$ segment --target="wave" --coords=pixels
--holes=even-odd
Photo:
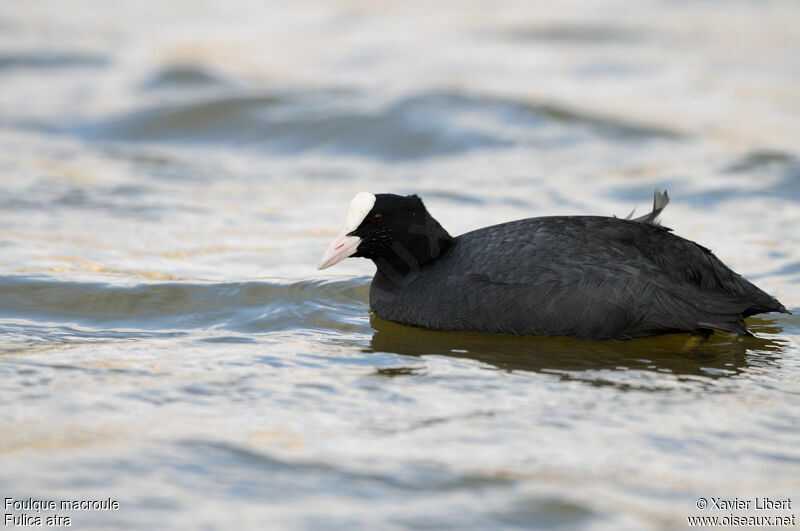
[[[161,69],[153,74],[151,77],[140,84],[140,88],[148,91],[157,90],[196,88],[209,88],[222,87],[232,84],[222,76],[210,70],[199,65],[183,64],[178,64]]]
[[[279,281],[254,281],[223,283],[193,283],[187,282],[151,283],[127,286],[88,282],[71,282],[45,278],[2,276],[0,280],[0,321],[5,321],[6,332],[19,326],[19,322],[76,325],[93,329],[108,329],[142,331],[168,331],[212,328],[240,332],[267,332],[294,329],[317,329],[347,331],[369,330],[367,303],[369,279],[365,277],[342,279],[304,280],[291,282]]]
[[[496,36],[514,41],[529,42],[547,42],[556,44],[577,45],[589,45],[594,46],[606,44],[628,45],[640,43],[652,37],[652,31],[645,32],[633,27],[601,24],[557,23],[551,24],[524,25],[512,27],[497,33]]]
[[[232,145],[288,154],[317,150],[334,155],[362,156],[387,160],[411,159],[458,154],[478,149],[505,148],[528,144],[551,147],[592,140],[627,141],[681,138],[679,133],[657,126],[634,124],[614,118],[595,115],[550,104],[448,91],[435,91],[408,96],[377,108],[367,108],[344,91],[325,91],[312,94],[299,92],[287,93],[274,92],[219,95],[159,105],[66,129],[92,141],[126,141]]]
[[[63,52],[48,50],[37,50],[32,52],[10,53],[0,55],[0,70],[25,69],[47,69],[81,67],[90,67],[97,68],[107,66],[110,62],[106,56],[74,52]]]

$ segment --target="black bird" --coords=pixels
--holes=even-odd
[[[587,339],[628,339],[675,332],[709,333],[714,330],[750,336],[743,319],[764,312],[790,313],[781,303],[730,269],[707,248],[680,237],[658,224],[657,217],[669,201],[667,194],[655,193],[653,212],[636,219],[593,216],[561,216],[524,219],[487,227],[453,237],[430,215],[418,195],[406,195],[358,193],[352,201],[342,231],[326,250],[319,269],[324,269],[348,257],[366,257],[378,266],[370,288],[370,308],[378,317],[399,323],[435,329],[571,337]]]

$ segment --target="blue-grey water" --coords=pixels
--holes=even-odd
[[[77,529],[565,528],[628,529],[684,527],[687,515],[729,514],[696,508],[698,498],[788,498],[800,505],[800,17],[797,1],[409,2],[376,5],[352,0],[287,3],[255,1],[98,2],[0,2],[0,499],[119,500],[119,510],[63,512]],[[349,199],[358,191],[420,193],[434,216],[453,234],[512,219],[553,214],[625,215],[647,211],[655,188],[667,188],[672,200],[662,220],[678,234],[710,247],[721,259],[794,310],[794,315],[767,315],[749,320],[755,339],[716,335],[701,345],[679,335],[639,341],[603,343],[428,331],[403,327],[370,316],[367,301],[372,263],[351,259],[321,273],[315,269],[321,253],[340,228]]]

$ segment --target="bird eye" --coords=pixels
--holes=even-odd
[[[378,213],[372,216],[372,221],[376,223],[380,222],[384,219],[383,218],[382,214]]]

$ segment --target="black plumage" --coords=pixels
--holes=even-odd
[[[749,335],[742,319],[763,312],[788,312],[781,303],[727,267],[708,249],[678,236],[654,221],[669,200],[666,194],[656,194],[653,212],[634,220],[594,216],[565,216],[524,219],[479,229],[454,238],[450,236],[428,212],[419,197],[378,194],[372,209],[349,235],[362,239],[353,255],[371,258],[378,267],[370,289],[370,308],[378,317],[405,324],[436,329],[572,337],[588,339],[626,339],[672,332],[722,331]]]

